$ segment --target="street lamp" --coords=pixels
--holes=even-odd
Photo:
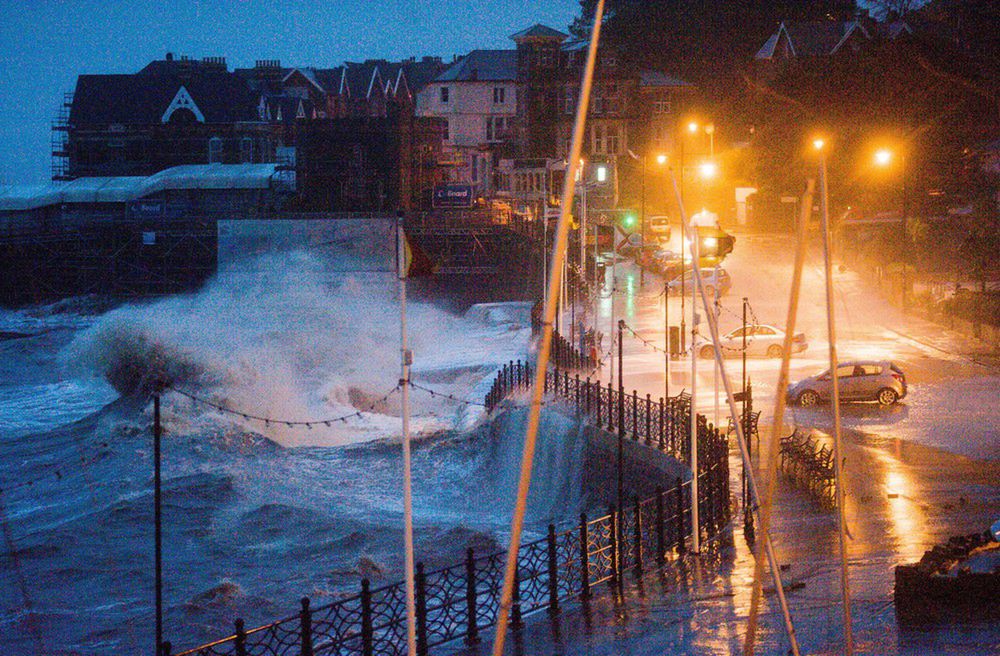
[[[699,166],[699,173],[703,179],[708,180],[715,178],[718,173],[718,168],[715,162],[711,161],[704,161]]]
[[[904,154],[900,153],[899,157],[900,163],[900,172],[902,191],[901,240],[902,247],[901,252],[901,309],[905,315],[907,309],[907,272],[909,245],[907,226],[908,203],[906,167],[906,159]],[[875,165],[881,168],[888,168],[892,165],[895,155],[893,151],[887,148],[880,148],[875,152],[873,157]]]

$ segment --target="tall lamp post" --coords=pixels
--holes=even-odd
[[[901,230],[901,242],[902,246],[901,253],[901,307],[904,314],[907,310],[908,274],[907,270],[909,249],[909,240],[907,226],[908,216],[908,198],[906,160],[905,154],[899,153],[902,201]],[[894,160],[894,152],[886,148],[875,151],[874,160],[875,164],[882,168],[888,168]]]

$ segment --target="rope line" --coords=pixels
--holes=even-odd
[[[186,397],[197,403],[210,407],[227,414],[240,417],[246,420],[252,420],[262,422],[267,426],[274,425],[282,425],[292,428],[305,426],[308,430],[315,426],[324,425],[329,428],[333,423],[340,422],[346,423],[347,419],[361,418],[365,412],[371,412],[379,405],[385,402],[401,388],[399,384],[379,399],[371,403],[366,410],[361,410],[337,417],[317,420],[297,420],[281,419],[256,415],[219,404],[167,384],[165,387]]]
[[[446,399],[470,406],[486,407],[487,406],[483,403],[460,398],[450,394],[446,394],[432,390],[410,381],[409,383],[410,387],[424,392],[429,394],[433,397]]]

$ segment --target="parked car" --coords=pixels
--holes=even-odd
[[[720,296],[727,294],[731,287],[731,279],[727,271],[721,268],[718,269],[718,276],[716,276],[716,268],[701,268],[701,278],[706,293],[709,297],[714,296],[717,287]],[[681,277],[677,276],[668,283],[668,293],[672,295],[680,294],[682,285]],[[694,276],[693,271],[689,269],[684,274],[683,282],[685,293],[690,294]]]
[[[890,361],[856,361],[839,363],[837,371],[841,401],[876,401],[882,405],[888,406],[905,397],[907,392],[907,384],[903,371]],[[832,378],[829,369],[821,373],[789,386],[787,395],[788,401],[805,407],[829,401],[832,393]]]
[[[748,356],[781,357],[786,333],[777,327],[761,324],[740,327],[720,337],[720,342],[725,356],[738,356],[742,354],[744,334],[746,336],[746,352]],[[805,350],[808,346],[804,333],[797,333],[793,336],[792,347],[792,352],[797,353]],[[714,349],[712,341],[708,341],[699,347],[699,356],[703,358],[714,358]]]

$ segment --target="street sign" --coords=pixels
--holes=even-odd
[[[433,207],[438,208],[467,208],[472,207],[474,198],[473,189],[471,185],[461,184],[442,184],[435,187],[433,193]]]

